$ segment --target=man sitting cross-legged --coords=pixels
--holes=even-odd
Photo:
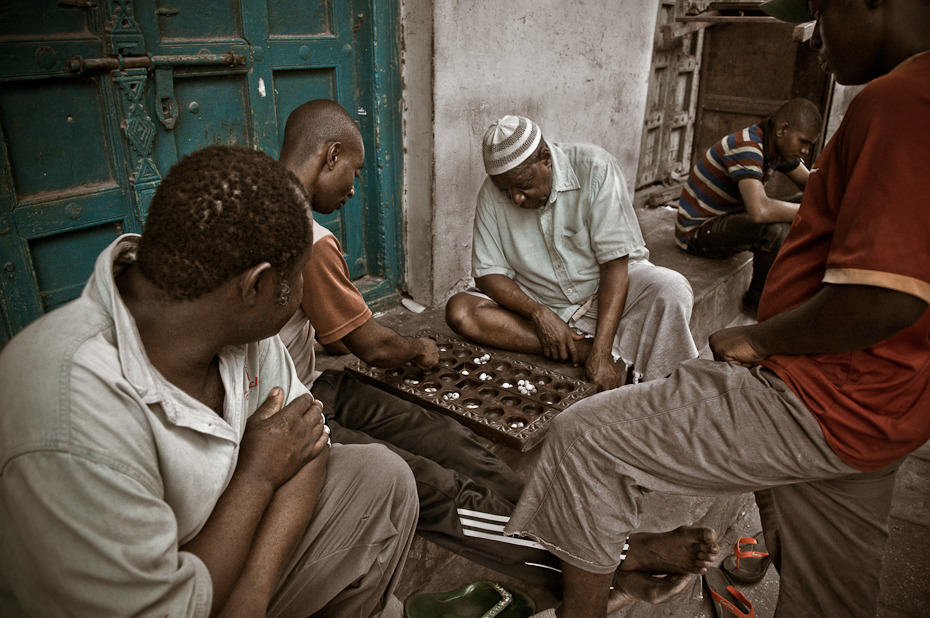
[[[472,271],[478,290],[459,293],[448,300],[445,319],[453,330],[477,342],[508,350],[536,354],[584,366],[585,377],[603,391],[631,382],[666,377],[680,362],[698,356],[689,328],[693,297],[689,283],[680,273],[651,264],[618,161],[603,149],[592,144],[547,142],[535,122],[523,117],[505,116],[488,128],[483,140],[483,158],[487,176],[478,194],[473,236]]]

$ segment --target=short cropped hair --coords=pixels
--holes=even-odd
[[[773,116],[773,121],[776,126],[786,121],[790,127],[804,132],[809,131],[819,132],[822,126],[822,117],[818,108],[814,103],[807,99],[803,98],[794,98],[789,100],[778,109]]]
[[[137,254],[137,263],[145,277],[174,300],[193,300],[217,288],[227,280],[262,262],[268,262],[283,277],[290,273],[297,260],[312,244],[312,218],[309,195],[293,173],[263,152],[240,146],[210,146],[185,157],[173,166],[157,189],[149,207]]]
[[[300,165],[329,143],[337,140],[352,147],[362,143],[360,130],[348,112],[336,102],[328,99],[315,99],[302,104],[290,114],[285,124],[285,130],[280,158],[283,162]]]

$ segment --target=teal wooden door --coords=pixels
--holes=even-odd
[[[356,187],[356,197],[346,208],[320,220],[340,237],[351,271],[371,302],[392,295],[401,272],[397,200],[399,91],[396,66],[395,4],[368,0],[37,0],[5,0],[0,10],[0,295],[4,341],[40,315],[77,296],[90,273],[97,253],[122,232],[140,232],[153,191],[173,163],[192,151],[211,144],[249,144],[277,157],[287,116],[296,106],[315,97],[337,100],[357,118],[366,143],[366,168]]]

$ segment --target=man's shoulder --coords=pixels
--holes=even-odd
[[[616,158],[611,153],[604,148],[595,144],[584,142],[573,142],[561,143],[552,143],[551,145],[561,150],[572,162],[579,161],[601,162],[605,163]]]
[[[115,343],[115,330],[109,316],[92,310],[88,304],[79,299],[35,321],[10,341],[0,355],[0,384],[5,412],[0,419],[0,452],[3,458],[37,443],[47,448],[67,448],[74,436],[72,404],[114,386],[122,377],[119,353]]]
[[[599,186],[607,177],[612,169],[615,174],[623,175],[619,163],[614,155],[602,147],[594,144],[581,142],[561,143],[554,145],[559,149],[560,155],[555,155],[556,160],[560,163],[559,167],[568,166],[572,172],[560,168],[560,177],[556,178],[559,190],[589,186]]]
[[[6,381],[9,375],[23,373],[33,377],[46,376],[45,370],[38,374],[30,368],[38,368],[70,362],[83,346],[92,345],[102,335],[105,339],[113,335],[114,321],[108,313],[102,311],[83,296],[35,320],[9,341],[0,354],[0,366],[5,370],[0,375],[0,380]]]
[[[304,272],[305,274],[320,270],[342,269],[345,261],[339,242],[335,235],[325,228],[326,234],[317,235],[315,230],[312,254],[305,267]]]
[[[313,242],[315,247],[317,242],[327,238],[335,239],[335,237],[331,231],[320,223],[314,218],[313,221]]]
[[[901,108],[902,104],[917,102],[927,106],[930,99],[930,51],[906,61],[892,71],[875,79],[866,85],[854,98],[849,107],[852,112],[861,107],[869,107],[870,113],[880,110],[894,115]]]
[[[498,204],[504,204],[510,201],[501,190],[493,184],[490,177],[486,175],[479,189],[477,196],[477,206],[478,210],[488,210],[495,213],[495,208],[491,208]]]
[[[725,150],[733,150],[747,147],[757,149],[761,152],[763,144],[763,132],[761,126],[757,124],[736,131],[722,138],[721,142]]]

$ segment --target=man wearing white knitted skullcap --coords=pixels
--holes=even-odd
[[[522,116],[506,115],[488,127],[482,142],[483,163],[488,176],[478,194],[473,236],[472,271],[477,288],[450,298],[445,317],[455,332],[481,343],[585,366],[585,377],[601,390],[669,375],[681,361],[698,356],[688,325],[693,298],[689,283],[680,274],[651,264],[618,160],[605,150],[592,144],[547,142],[536,122]]]
[[[524,117],[508,115],[491,125],[486,132],[483,141],[483,158],[486,172],[490,176],[500,175],[518,166],[534,153],[541,140],[541,132],[537,124]]]

